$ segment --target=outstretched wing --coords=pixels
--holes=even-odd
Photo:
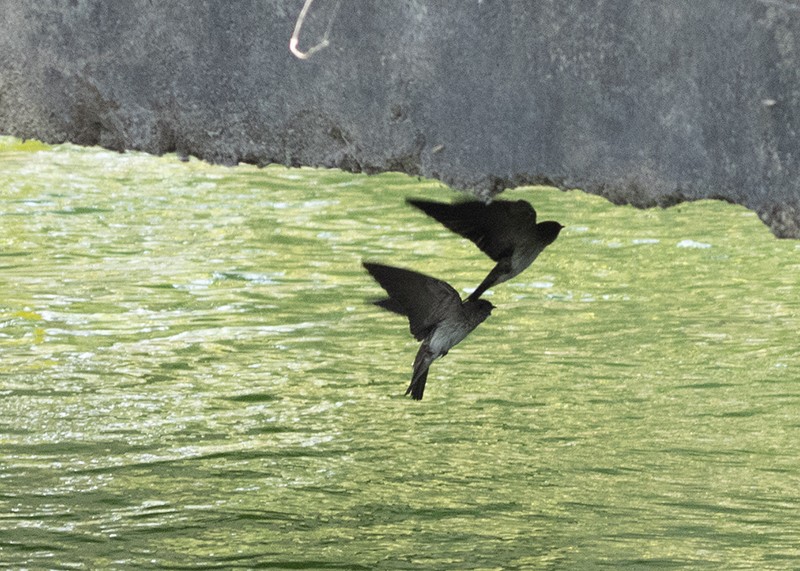
[[[451,204],[415,199],[407,199],[408,203],[424,212],[452,231],[472,241],[486,254],[495,261],[510,255],[522,236],[536,231],[536,211],[527,201],[494,201],[489,204],[478,201],[470,201]]]
[[[461,305],[461,299],[457,291],[444,281],[410,270],[369,262],[363,262],[363,266],[386,291],[389,295],[389,299],[374,302],[385,309],[407,316],[409,320],[411,333],[418,340],[423,340],[434,326],[448,314]]]

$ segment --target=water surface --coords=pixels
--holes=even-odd
[[[800,367],[797,241],[777,241],[750,211],[728,204],[704,202],[642,212],[581,193],[526,187],[505,194],[533,202],[542,219],[556,219],[568,227],[527,272],[490,292],[497,311],[472,335],[433,366],[423,402],[403,398],[416,346],[403,319],[365,303],[383,293],[359,266],[362,258],[405,266],[440,277],[465,293],[477,285],[493,264],[474,247],[403,204],[408,195],[450,200],[451,192],[438,183],[395,174],[370,177],[326,170],[211,166],[204,163],[65,146],[51,147],[4,138],[0,140],[0,526],[0,565],[10,568],[131,569],[254,568],[297,569],[793,569],[800,560]]]

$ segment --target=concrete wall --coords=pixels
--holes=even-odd
[[[312,5],[300,37],[301,49],[316,43],[329,27],[330,45],[303,62],[290,54],[287,45],[304,0],[13,0],[0,6],[0,132],[17,136],[160,153],[176,150],[215,162],[334,166],[356,171],[396,170],[438,178],[451,185],[483,194],[523,183],[549,183],[564,188],[579,187],[615,201],[644,207],[705,198],[725,199],[754,209],[778,236],[800,237],[800,0],[339,0],[318,0]]]

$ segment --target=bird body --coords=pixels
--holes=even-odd
[[[406,392],[416,400],[422,399],[430,365],[435,360],[447,354],[450,349],[464,339],[489,316],[494,306],[486,300],[462,300],[455,289],[444,281],[410,270],[364,261],[363,266],[389,294],[389,298],[377,301],[376,305],[407,317],[412,335],[422,343],[415,358],[411,382]]]
[[[560,223],[554,221],[536,222],[536,210],[526,201],[494,201],[488,204],[478,201],[469,201],[451,204],[408,198],[408,203],[435,219],[452,231],[472,241],[497,264],[467,300],[477,300],[490,287],[514,278],[531,265],[544,249],[554,241],[563,227]]]

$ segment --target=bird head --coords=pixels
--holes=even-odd
[[[478,299],[471,303],[473,303],[477,313],[481,315],[484,319],[490,315],[492,311],[496,307],[490,302],[484,299]]]
[[[564,226],[555,221],[545,221],[537,224],[537,229],[539,237],[548,245],[555,241]]]

